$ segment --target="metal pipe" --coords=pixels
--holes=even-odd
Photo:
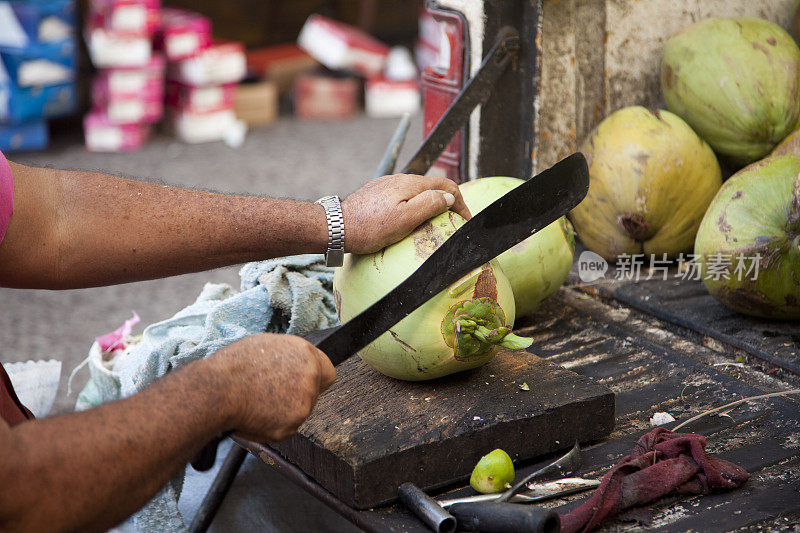
[[[462,503],[451,506],[450,511],[457,521],[460,529],[466,531],[479,531],[483,533],[558,533],[560,529],[560,519],[558,514],[553,510],[535,506],[506,503],[482,503]]]
[[[234,480],[248,452],[237,444],[233,444],[202,503],[188,529],[190,533],[205,533],[213,520],[223,500]]]
[[[423,522],[436,533],[453,533],[456,529],[456,519],[441,507],[438,502],[429,496],[413,483],[407,482],[400,486],[398,490],[398,494],[400,499],[406,507],[410,510]]]
[[[384,153],[375,173],[374,178],[380,177],[389,174],[393,173],[395,168],[398,157],[406,138],[410,123],[410,113],[404,113]]]

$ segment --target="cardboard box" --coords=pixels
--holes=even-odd
[[[212,41],[211,32],[211,19],[205,16],[188,10],[164,7],[162,11],[162,20],[161,29],[156,40],[157,49],[163,52],[170,61],[174,61],[190,57],[209,47]]]
[[[278,85],[274,82],[269,80],[252,83],[242,83],[236,88],[235,97],[235,112],[238,119],[242,120],[250,126],[259,126],[271,124],[277,119],[279,111],[278,94]]]
[[[66,116],[74,113],[77,108],[77,88],[74,82],[62,84],[21,88],[9,84],[5,90],[0,88],[0,123],[18,124],[31,121]]]
[[[31,43],[23,48],[5,47],[0,47],[0,56],[10,80],[18,87],[31,87],[41,85],[55,85],[74,81],[76,77],[77,59],[77,43],[74,36],[61,41],[44,43]]]
[[[154,54],[146,65],[139,67],[121,67],[99,70],[94,77],[92,84],[92,93],[105,93],[111,98],[129,98],[140,97],[151,100],[163,98],[163,92],[165,65],[164,57],[159,54]]]
[[[312,75],[304,75],[298,78],[294,87],[295,116],[306,119],[340,119],[352,117],[357,111],[360,92],[360,82],[356,77],[338,78],[317,74]]]
[[[324,65],[333,70],[350,70],[366,77],[380,76],[390,50],[388,46],[358,28],[328,18],[320,15],[311,15],[307,20],[298,37],[298,45]]]
[[[206,113],[233,109],[236,95],[236,83],[199,87],[184,84],[174,81],[168,81],[166,85],[166,95],[165,100],[168,106],[193,113]]]
[[[26,0],[0,3],[0,19],[4,20],[0,34],[0,46],[24,47],[34,43],[44,43],[58,41],[74,37],[76,29],[76,23],[75,4],[73,0]],[[17,20],[15,24],[10,20]]]
[[[219,41],[189,57],[169,64],[166,77],[171,80],[194,86],[205,86],[235,83],[243,79],[246,74],[246,62],[243,44],[239,42]]]
[[[36,121],[19,124],[13,124],[0,125],[0,151],[5,152],[28,150],[38,150],[47,147],[49,140],[49,132],[46,122],[42,121]]]
[[[150,125],[142,123],[122,124],[113,124],[102,114],[93,111],[84,117],[85,145],[88,151],[99,152],[120,152],[137,150],[146,143],[151,131]]]
[[[246,58],[249,77],[271,80],[275,83],[280,94],[285,94],[289,92],[298,76],[315,71],[320,66],[316,60],[294,43],[279,45],[250,50],[246,51]]]
[[[90,22],[86,35],[86,41],[92,63],[98,68],[135,67],[147,66],[152,58],[152,48],[151,37],[147,34],[134,34],[114,32],[98,26],[96,22]]]
[[[405,113],[416,114],[421,108],[421,94],[419,84],[416,80],[394,81],[381,78],[367,80],[365,84],[365,108],[367,115],[378,118],[399,117]]]
[[[95,25],[116,33],[127,33],[135,35],[153,35],[159,27],[161,10],[160,0],[91,0],[89,6],[91,16],[95,18]]]
[[[118,125],[147,123],[151,124],[159,121],[163,115],[164,106],[162,98],[152,99],[122,97],[108,98],[108,95],[99,95],[95,93],[92,98],[93,112],[101,116],[110,124]]]
[[[179,139],[187,143],[204,143],[224,140],[231,131],[236,130],[239,124],[233,109],[202,113],[196,113],[169,107],[167,115],[169,127]]]

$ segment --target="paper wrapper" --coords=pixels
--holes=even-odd
[[[9,376],[19,399],[38,419],[47,416],[55,400],[58,389],[62,365],[61,361],[51,359],[4,364],[5,369]]]

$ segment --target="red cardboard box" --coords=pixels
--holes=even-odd
[[[323,75],[314,74],[300,76],[295,83],[294,90],[295,115],[300,118],[309,119],[339,119],[352,117],[357,112],[360,89],[360,83],[358,79],[353,77],[345,78],[336,78]]]
[[[110,123],[107,118],[100,113],[92,112],[84,117],[85,143],[87,150],[95,152],[117,152],[138,150],[147,140],[151,132],[149,124],[129,124],[121,125]]]
[[[297,77],[303,74],[309,73],[317,69],[319,64],[316,60],[294,43],[284,44],[249,50],[246,53],[247,68],[249,77],[272,80],[276,85],[280,93],[286,93],[291,89]]]
[[[223,110],[204,113],[196,113],[169,107],[167,115],[168,123],[174,134],[182,141],[188,143],[201,143],[225,140],[226,136],[239,127],[239,123],[233,110]]]
[[[166,102],[168,106],[193,113],[205,113],[233,109],[236,95],[236,84],[229,84],[201,87],[197,87],[174,81],[168,81],[166,85]]]
[[[304,25],[298,37],[298,44],[312,56],[328,68],[335,70],[351,70],[366,77],[378,76],[382,72],[385,62],[390,50],[388,46],[358,28],[318,15],[311,15]]]
[[[157,49],[161,50],[171,62],[190,57],[207,48],[211,45],[211,21],[208,17],[191,11],[174,8],[162,8],[161,28],[156,41]]]
[[[365,108],[367,115],[380,118],[393,117],[399,117],[406,113],[415,114],[421,109],[421,94],[418,80],[393,81],[382,78],[376,78],[365,81]]]
[[[115,33],[126,33],[136,35],[151,35],[159,28],[161,7],[160,0],[91,0],[89,6],[91,14],[98,26]]]
[[[108,94],[102,93],[92,93],[93,112],[105,118],[108,123],[117,125],[128,124],[151,123],[157,122],[162,118],[164,106],[162,98],[152,99],[146,99],[139,97],[118,97],[110,98]]]
[[[165,64],[164,57],[156,54],[152,56],[151,61],[142,67],[127,67],[104,69],[98,70],[92,82],[92,93],[106,93],[111,98],[140,97],[147,99],[161,99],[163,95],[163,87]]]
[[[200,86],[218,85],[238,82],[246,76],[246,63],[244,47],[241,42],[219,41],[189,57],[170,63],[167,70],[167,79],[180,82],[187,85]]]

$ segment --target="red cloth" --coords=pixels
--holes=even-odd
[[[647,503],[672,493],[703,494],[713,490],[730,489],[738,487],[748,479],[748,473],[739,465],[705,454],[706,439],[702,435],[674,433],[664,428],[656,428],[639,439],[631,454],[623,459],[607,473],[593,495],[588,500],[568,514],[561,516],[561,533],[587,532],[597,527],[600,523],[627,508]]]
[[[14,390],[10,379],[1,364],[0,367],[0,418],[13,427],[18,424],[27,420],[34,418],[33,414],[20,402]]]

